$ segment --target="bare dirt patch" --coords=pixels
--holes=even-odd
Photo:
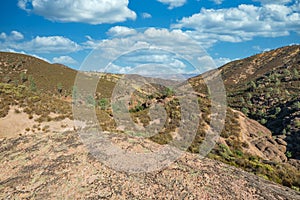
[[[37,132],[47,132],[51,131],[54,132],[62,132],[69,131],[74,129],[74,121],[67,118],[63,120],[46,122],[39,123],[34,120],[38,118],[39,117],[35,115],[30,119],[28,115],[29,114],[23,113],[21,108],[17,107],[11,107],[8,113],[4,118],[0,118],[0,138],[11,138],[16,137],[20,135],[27,134],[31,134]],[[58,116],[55,114],[51,113],[50,116]],[[21,112],[16,113],[15,110],[19,110]]]

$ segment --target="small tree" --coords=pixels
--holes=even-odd
[[[262,109],[258,110],[257,115],[263,117],[267,114],[263,111],[265,110],[260,110]]]
[[[281,92],[279,88],[276,88],[274,91],[275,94],[277,95],[281,94]]]
[[[247,97],[249,101],[252,97],[252,94],[251,93],[247,93]]]
[[[280,107],[276,107],[275,115],[276,113],[276,115],[281,112],[281,108]]]
[[[263,126],[264,125],[267,123],[267,120],[263,118],[263,120],[262,118],[260,122]]]
[[[174,95],[174,90],[172,88],[166,87],[164,91],[163,90],[163,95],[166,97],[170,97]]]
[[[27,81],[27,77],[25,73],[23,72],[21,72],[20,77],[20,78],[23,84],[24,83]]]
[[[277,78],[276,77],[275,74],[271,74],[269,77],[270,80],[273,81]]]
[[[106,110],[108,105],[108,100],[105,98],[101,98],[98,103],[98,104],[102,110]]]
[[[251,81],[250,84],[250,90],[253,91],[257,88],[257,86],[255,82],[253,81]]]
[[[285,135],[286,135],[287,132],[286,129],[283,129],[282,134]]]
[[[293,70],[293,75],[295,79],[298,79],[299,77],[299,73],[297,69],[295,67]]]
[[[252,103],[249,99],[247,102],[248,107],[249,105],[251,108],[253,104]]]
[[[280,79],[276,79],[275,84],[276,86],[280,86],[281,82]]]
[[[244,107],[243,107],[241,111],[246,115],[249,113],[249,109]]]
[[[292,152],[288,151],[285,153],[288,158],[291,158],[292,156]]]
[[[288,69],[284,69],[283,74],[284,72],[285,77],[292,75],[291,74],[291,73]]]
[[[245,103],[245,99],[242,97],[240,97],[239,101],[241,102],[239,103],[243,103],[241,104]]]
[[[29,83],[30,83],[29,87],[31,91],[36,91],[37,90],[36,85],[36,84],[33,79],[32,76],[29,76]]]
[[[60,93],[62,93],[62,89],[63,87],[61,82],[60,81],[57,85],[57,89],[58,93],[62,94]]]
[[[294,102],[292,107],[297,110],[300,110],[300,101],[296,101],[298,102]]]

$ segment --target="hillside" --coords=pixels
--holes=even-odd
[[[159,105],[165,108],[167,119],[160,132],[142,142],[133,138],[127,138],[128,132],[114,122],[115,103],[111,105],[110,99],[115,85],[122,76],[111,74],[85,73],[83,78],[89,81],[100,78],[95,96],[82,96],[73,85],[77,71],[58,64],[51,64],[29,56],[2,52],[0,56],[0,127],[0,156],[3,170],[0,175],[0,192],[5,199],[10,197],[47,198],[55,197],[53,192],[59,187],[63,186],[62,195],[78,198],[86,195],[92,198],[97,198],[97,191],[101,190],[111,198],[124,197],[151,196],[161,198],[163,190],[175,197],[184,197],[181,195],[189,195],[199,199],[221,199],[222,195],[229,198],[277,199],[281,197],[289,199],[299,199],[299,193],[270,182],[272,181],[299,191],[300,171],[297,164],[296,156],[299,151],[293,146],[289,146],[288,138],[297,137],[297,126],[291,126],[286,134],[274,136],[274,130],[267,125],[273,121],[260,124],[261,120],[250,115],[234,100],[250,92],[247,87],[248,81],[256,83],[270,72],[268,57],[276,54],[257,55],[257,63],[268,65],[265,70],[256,66],[258,72],[248,78],[240,79],[237,88],[233,83],[237,74],[244,77],[243,65],[239,68],[233,63],[242,63],[252,59],[231,63],[221,68],[228,95],[228,101],[231,108],[227,109],[224,129],[214,148],[208,156],[210,159],[200,160],[194,155],[187,153],[178,161],[166,169],[156,173],[137,175],[130,175],[114,171],[97,162],[87,151],[78,137],[74,123],[72,109],[85,105],[89,108],[95,108],[99,124],[103,130],[116,133],[119,142],[128,149],[134,150],[147,147],[157,147],[157,143],[163,145],[170,143],[178,132],[181,116],[180,98],[185,98],[175,94],[173,89],[155,84],[147,84],[132,93],[128,107],[130,115],[134,122],[145,127],[151,123],[149,113],[152,105]],[[205,138],[211,117],[211,104],[207,89],[200,75],[189,80],[195,91],[200,107],[200,119],[196,136],[187,150],[192,153],[199,153],[199,146]],[[280,99],[282,108],[276,120],[291,118],[296,120],[298,110],[294,111],[299,92],[295,85],[300,80],[291,75],[285,78],[282,74],[280,79],[289,93]],[[277,50],[282,58],[274,63],[284,60],[293,68],[299,69],[297,53],[293,58],[293,51],[298,52],[299,47],[292,46]],[[260,177],[220,163],[219,161],[241,168]],[[259,96],[261,91],[256,87],[250,95]],[[150,184],[148,195],[141,190],[146,184]],[[91,169],[85,176],[81,172],[87,167]],[[291,112],[284,111],[284,105],[289,105]],[[175,177],[171,184],[166,177]],[[177,186],[181,192],[172,191]],[[270,104],[269,108],[271,113],[274,104]],[[278,67],[278,73],[281,74],[282,68]],[[136,180],[135,184],[127,180]],[[209,170],[205,174],[203,168]],[[266,194],[264,190],[273,192]],[[195,185],[200,191],[194,190]],[[292,155],[287,154],[287,149]],[[234,73],[229,71],[235,69]]]
[[[266,154],[273,155],[272,151],[266,144],[271,143],[279,145],[278,149],[282,152],[284,152],[289,163],[293,164],[299,171],[300,135],[300,78],[299,74],[300,70],[300,45],[294,45],[280,48],[252,56],[244,59],[231,62],[219,68],[226,88],[228,105],[232,108],[241,112],[246,116],[258,122],[269,130],[269,137],[275,141],[253,143],[255,147]],[[191,79],[191,83],[195,84],[203,89],[202,75]],[[258,133],[264,133],[263,128]],[[255,135],[255,133],[250,133],[250,135]],[[286,163],[286,160],[281,161]]]
[[[1,68],[0,73],[0,83],[8,83],[18,85],[24,85],[28,87],[32,90],[40,90],[38,92],[58,95],[69,96],[72,94],[75,79],[77,71],[70,68],[66,66],[59,64],[50,64],[44,61],[34,57],[22,54],[10,53],[4,52],[0,52],[0,64]],[[104,78],[101,81],[101,86],[104,86],[98,88],[97,92],[101,93],[105,96],[110,96],[112,90],[114,86],[113,81],[113,77],[108,75],[100,76]],[[95,74],[91,73],[87,73],[87,80]]]
[[[300,160],[300,74],[300,46],[295,45],[281,48],[250,57],[242,60],[230,63],[220,68],[227,89],[229,106],[233,108],[241,111],[247,116],[259,122],[271,130],[273,135],[281,141],[284,140],[287,144],[288,157]]]
[[[50,64],[42,60],[29,56],[21,54],[9,53],[4,52],[0,52],[0,58],[1,68],[0,81],[3,83],[8,83],[21,84],[25,83],[28,87],[37,88],[42,92],[56,93],[60,88],[62,93],[69,93],[73,86],[76,74],[76,71],[69,68],[65,66],[58,64]]]
[[[50,132],[33,134],[12,139],[0,139],[0,199],[7,199],[148,199],[163,199],[167,198],[182,199],[270,199],[286,199],[295,200],[300,199],[300,193],[273,183],[238,169],[210,159],[199,160],[198,155],[186,154],[165,169],[155,172],[149,173],[129,174],[112,170],[99,162],[89,153],[75,132],[67,132],[59,133]],[[130,142],[126,144],[128,149],[134,149],[138,148],[143,151],[151,149],[155,144],[149,144],[141,143],[132,137]],[[122,136],[120,140],[125,141]]]

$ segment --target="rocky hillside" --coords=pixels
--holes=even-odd
[[[262,136],[266,139],[261,140],[261,137],[255,134],[252,130],[249,134],[255,138],[248,138],[248,140],[253,141],[253,145],[261,151],[256,153],[258,156],[262,151],[269,155],[276,155],[283,162],[287,162],[291,163],[299,169],[300,141],[300,74],[300,45],[294,45],[280,48],[229,63],[224,66],[220,67],[221,74],[226,88],[228,105],[233,109],[238,110],[246,116],[258,122],[269,130],[267,136]],[[191,83],[195,84],[198,87],[202,88],[205,86],[201,80],[202,75],[191,79]],[[269,144],[278,145],[274,152]],[[260,128],[258,132],[260,136],[266,129]],[[285,156],[281,155],[283,151]]]
[[[300,45],[295,45],[281,48],[253,56],[249,58],[230,63],[220,68],[227,89],[229,106],[233,108],[241,111],[247,116],[259,122],[270,130],[275,138],[282,144],[286,144],[287,152],[287,156],[290,158],[300,159],[300,74]]]
[[[295,200],[300,199],[300,193],[288,188],[283,187],[244,171],[210,159],[200,160],[198,156],[186,153],[178,160],[166,168],[159,171],[150,173],[130,174],[115,171],[103,165],[90,155],[76,133],[71,131],[60,133],[49,132],[45,133],[38,133],[10,139],[0,139],[0,199],[7,199],[163,199],[167,198],[174,199],[270,199],[274,200],[281,199]],[[112,140],[131,141],[122,145],[128,150],[135,150],[150,151],[156,144],[141,142],[134,138],[126,138],[116,134]]]
[[[199,160],[198,156],[187,153],[178,161],[166,169],[156,173],[133,175],[115,172],[96,161],[84,147],[74,129],[72,109],[84,105],[95,109],[99,124],[103,130],[112,132],[118,144],[125,145],[127,150],[152,151],[144,148],[157,147],[158,144],[163,145],[170,143],[178,132],[181,116],[180,96],[174,94],[175,89],[155,84],[147,84],[140,88],[136,88],[128,104],[129,113],[134,122],[145,127],[151,123],[149,113],[153,105],[159,105],[165,109],[167,118],[162,130],[148,139],[142,141],[129,137],[125,129],[115,123],[114,110],[117,105],[111,104],[110,99],[115,85],[122,76],[111,74],[85,73],[84,78],[88,81],[101,78],[94,96],[81,96],[73,85],[77,72],[62,65],[52,65],[30,56],[8,53],[0,53],[0,124],[1,128],[0,133],[0,157],[3,170],[0,175],[0,192],[3,198],[52,198],[60,196],[72,198],[88,197],[93,198],[115,198],[132,198],[145,197],[162,198],[166,196],[183,198],[187,195],[199,199],[219,199],[224,198],[235,199],[299,199],[299,193],[275,184],[270,181],[298,190],[300,186],[300,172],[298,163],[294,151],[299,151],[286,139],[298,132],[297,126],[291,126],[286,134],[274,136],[274,131],[266,125],[272,121],[262,123],[235,103],[236,99],[250,92],[254,95],[259,95],[258,86],[253,90],[247,89],[247,76],[238,83],[226,80],[236,80],[226,75],[226,71],[234,69],[236,74],[240,73],[244,74],[243,70],[226,66],[221,69],[229,96],[228,101],[230,106],[227,110],[224,128],[214,148],[208,156],[210,159]],[[206,136],[206,132],[210,124],[211,114],[211,104],[207,89],[201,77],[196,77],[189,80],[195,91],[200,107],[199,124],[195,138],[187,150],[192,153],[199,153],[199,148]],[[288,83],[282,87],[287,87],[289,94],[283,97],[286,101],[279,101],[288,104],[293,113],[297,100],[297,87],[289,90]],[[281,77],[281,83],[288,79],[292,86],[297,81],[292,74],[286,79]],[[220,163],[219,160],[252,173],[252,175]],[[248,79],[257,84],[263,71]],[[279,115],[286,119],[283,105]],[[281,55],[293,55],[286,46],[286,53]],[[61,189],[61,193],[56,195],[57,188]],[[25,123],[16,123],[14,119]],[[265,56],[258,55],[263,60]],[[236,83],[238,87],[231,86]]]

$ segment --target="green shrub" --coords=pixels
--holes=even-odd
[[[98,104],[102,110],[106,110],[108,106],[108,100],[105,98],[101,98],[98,102]]]
[[[20,73],[20,78],[23,84],[24,83],[27,81],[27,77],[25,73],[23,72]]]
[[[299,73],[297,69],[295,67],[293,70],[293,75],[295,79],[298,79],[299,77]]]
[[[57,89],[58,93],[60,93],[61,95],[63,87],[61,82],[60,81],[57,85]]]
[[[286,135],[287,132],[286,129],[283,129],[282,134],[285,135]]]
[[[243,107],[241,111],[246,115],[248,115],[249,111],[249,109],[244,107]]]
[[[29,76],[29,87],[31,91],[35,92],[37,89],[36,84],[33,79],[32,76]]]
[[[300,110],[300,102],[298,100],[296,103],[295,101],[292,107],[294,108],[292,109]]]
[[[237,156],[242,157],[243,157],[244,154],[243,153],[241,150],[236,150],[235,152]]]
[[[288,151],[285,153],[288,158],[291,158],[292,156],[292,152]]]
[[[173,89],[169,87],[166,87],[164,91],[163,90],[163,95],[166,97],[170,97],[174,95],[174,93],[175,93]]]
[[[267,123],[267,120],[263,118],[263,119],[260,120],[260,122],[263,126],[264,125]]]
[[[253,81],[251,81],[250,84],[250,90],[253,91],[257,88],[257,86],[255,82]]]
[[[280,107],[276,107],[275,114],[276,115],[280,113],[281,112],[281,108]]]

